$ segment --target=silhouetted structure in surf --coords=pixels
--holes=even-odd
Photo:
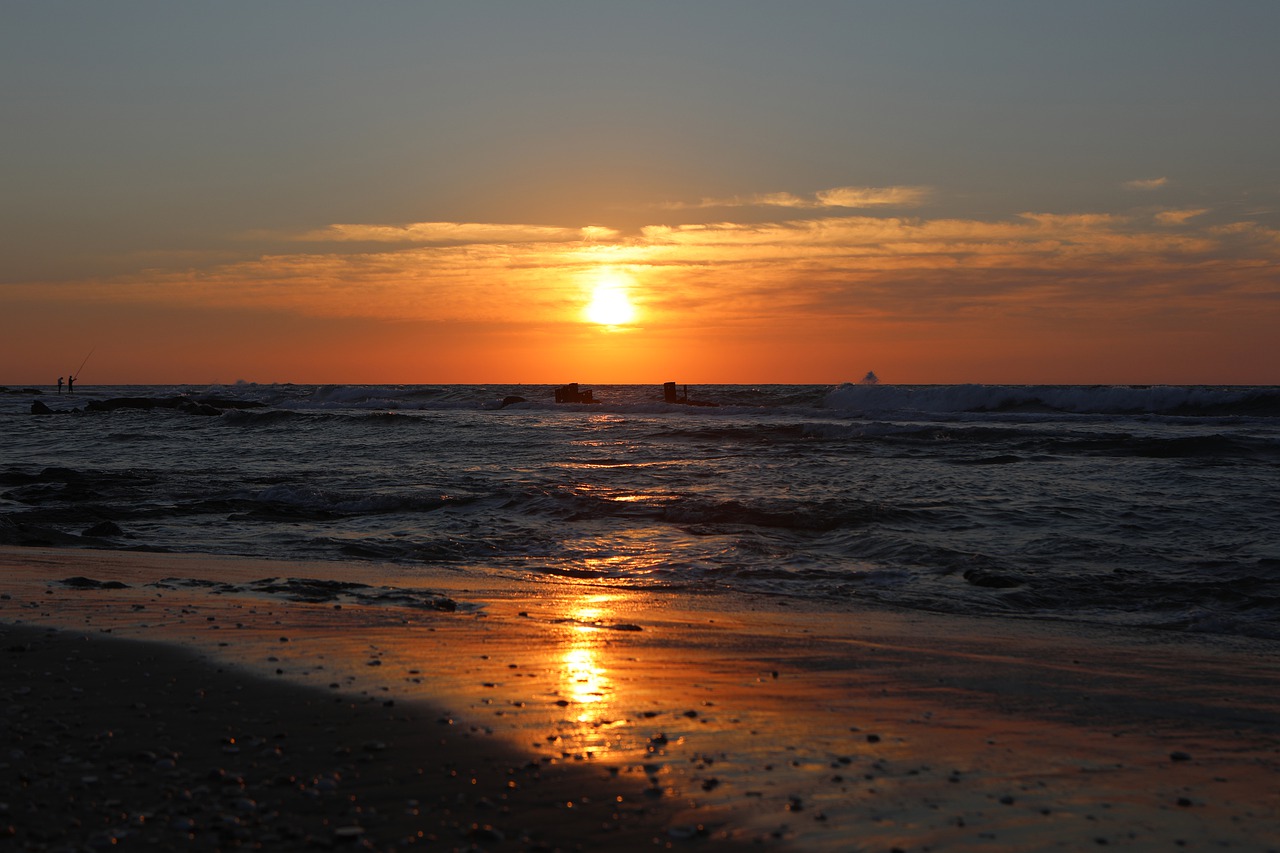
[[[578,383],[571,383],[556,389],[555,394],[555,402],[560,403],[584,403],[589,404],[598,402],[594,399],[592,390],[580,390]]]
[[[671,404],[675,404],[710,407],[716,407],[720,404],[712,402],[691,400],[688,395],[688,385],[684,386],[682,394],[677,393],[676,387],[676,383],[672,381],[664,383],[664,402]]]

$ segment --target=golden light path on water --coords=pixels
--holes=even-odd
[[[563,669],[561,673],[562,692],[577,710],[576,722],[587,724],[598,722],[609,709],[613,693],[613,687],[605,667],[599,640],[600,629],[591,624],[574,625],[569,634],[569,644],[562,656]],[[604,617],[606,610],[587,604],[578,608],[572,617],[577,622],[592,623]],[[606,596],[590,596],[589,599],[600,599]]]
[[[636,732],[629,732],[631,711],[620,706],[620,688],[615,675],[620,663],[617,658],[629,645],[614,642],[633,628],[627,623],[620,620],[615,607],[622,595],[597,590],[563,598],[557,619],[563,629],[559,636],[560,647],[555,662],[557,704],[563,705],[569,727],[560,732],[566,746],[576,752],[600,757],[621,750],[637,749]]]

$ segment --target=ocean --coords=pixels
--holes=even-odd
[[[1135,629],[1280,639],[1280,387],[1096,386],[700,385],[687,389],[692,405],[665,402],[661,386],[591,385],[595,403],[556,403],[554,386],[318,386],[237,384],[226,386],[81,386],[73,396],[10,389],[0,396],[0,544],[205,553],[254,557],[379,563],[409,578],[423,567],[537,580],[569,578],[600,585],[795,598],[839,608],[849,604],[990,616],[1093,622]],[[37,400],[53,413],[31,414]]]

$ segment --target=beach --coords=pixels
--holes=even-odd
[[[443,570],[407,574],[393,567],[175,554],[10,548],[2,549],[5,746],[1,827],[17,849],[260,845],[281,850],[356,844],[375,849],[627,849],[762,846],[803,850],[1029,850],[1095,847],[1275,850],[1280,844],[1280,684],[1274,641],[1137,631],[1075,623],[954,616],[883,608],[827,606],[789,598],[625,589],[594,581],[516,582]]]
[[[1276,175],[1279,2],[665,3],[111,3],[68,0],[3,6],[4,220],[0,308],[0,853],[159,851],[785,851],[789,853],[965,853],[1204,850],[1280,853],[1280,188]]]

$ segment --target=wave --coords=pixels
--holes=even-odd
[[[1280,418],[1280,388],[1272,386],[1090,385],[890,385],[705,385],[689,387],[689,398],[718,405],[713,408],[692,407],[664,402],[660,385],[592,385],[597,404],[556,404],[553,385],[261,385],[243,383],[213,386],[123,386],[87,388],[75,398],[88,404],[116,397],[183,397],[212,403],[229,415],[250,404],[272,411],[302,412],[496,410],[668,415],[678,413],[712,421],[745,414],[790,414],[807,417],[823,412],[828,417],[951,416],[979,414],[1038,416],[1165,416],[1181,418]],[[13,410],[27,414],[25,400],[18,400]]]
[[[1236,459],[1275,462],[1280,454],[1280,441],[1257,437],[1239,437],[1217,434],[1208,434],[1173,438],[1124,436],[1081,439],[1065,439],[1053,442],[1049,449],[1054,452],[1085,455],[1142,457],[1156,459]]]
[[[792,385],[758,386],[732,385],[690,386],[688,392],[690,399],[716,405],[706,408],[665,402],[661,385],[606,385],[592,385],[596,402],[591,404],[560,404],[555,402],[555,385],[459,385],[425,386],[327,385],[310,388],[292,387],[279,391],[276,404],[283,408],[304,410],[371,409],[397,410],[506,409],[544,411],[637,414],[698,413],[723,415],[755,410],[793,408],[812,411],[820,406],[823,397],[831,388],[827,385]]]
[[[309,485],[279,484],[267,488],[247,499],[253,508],[250,513],[256,517],[292,517],[296,515],[312,518],[335,518],[356,516],[432,512],[450,504],[464,503],[466,499],[458,499],[432,492],[354,493],[341,492]]]
[[[1280,417],[1280,389],[1273,387],[1159,386],[948,385],[926,386],[859,385],[846,383],[829,392],[822,403],[826,408],[850,413],[869,414],[908,412],[940,414],[989,413],[1134,415],[1163,415],[1193,417],[1223,417],[1227,416]]]
[[[550,519],[560,522],[586,522],[613,519],[658,522],[676,526],[696,534],[711,534],[755,528],[768,530],[814,533],[859,529],[893,520],[918,519],[928,508],[915,506],[895,505],[845,496],[829,499],[780,498],[764,496],[719,498],[695,494],[649,493],[640,498],[625,490],[566,488],[533,488],[492,496],[508,513],[531,520]]]
[[[1253,460],[1274,463],[1280,460],[1280,437],[1236,435],[1210,430],[1193,435],[1168,436],[1144,435],[1111,429],[1059,431],[1032,431],[988,425],[922,423],[870,420],[851,423],[815,423],[803,425],[803,438],[831,442],[858,442],[898,448],[926,450],[953,464],[1004,464],[1057,455],[1078,456],[1114,456],[1177,459]],[[774,435],[784,434],[776,429]]]
[[[253,411],[226,411],[221,418],[223,423],[247,427],[291,424],[309,424],[329,422],[359,422],[394,426],[409,425],[421,421],[412,415],[381,407],[369,407],[369,410],[361,410],[354,412],[344,411],[284,409],[265,409]]]
[[[316,388],[305,400],[299,402],[313,408],[376,408],[380,409],[417,408],[428,402],[438,402],[449,393],[440,388],[423,386],[375,386],[325,385]]]

